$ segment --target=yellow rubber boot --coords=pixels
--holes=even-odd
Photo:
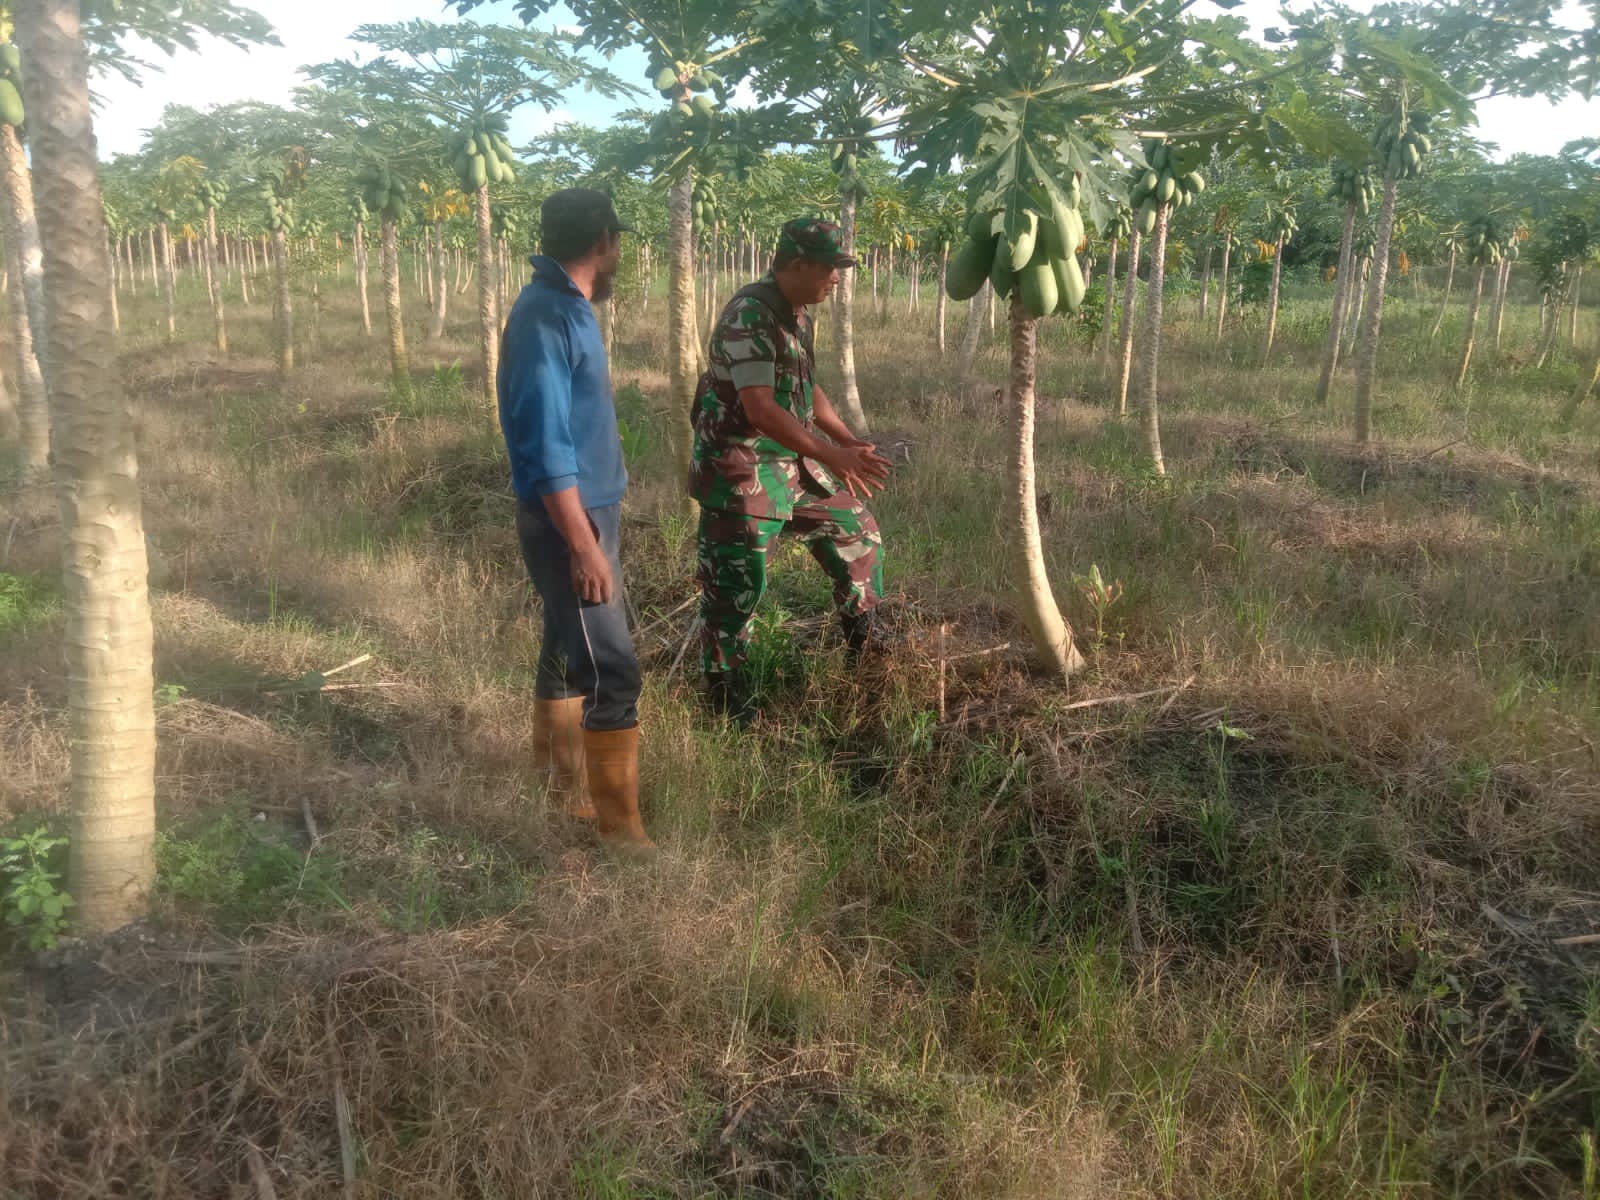
[[[583,730],[583,739],[589,791],[598,814],[598,830],[605,843],[612,848],[626,852],[648,852],[656,846],[645,832],[640,817],[638,803],[639,777],[639,731],[636,727],[613,731]]]
[[[597,815],[586,786],[583,731],[581,723],[584,699],[580,696],[563,699],[535,699],[534,722],[534,750],[536,766],[548,772],[548,791],[552,802],[562,806],[567,815],[582,820],[594,820]]]

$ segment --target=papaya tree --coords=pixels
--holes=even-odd
[[[408,184],[384,159],[369,159],[356,174],[355,181],[360,190],[359,203],[363,209],[375,215],[380,222],[380,264],[389,342],[391,384],[398,399],[409,397],[412,388],[408,354],[405,340],[398,241],[398,225],[407,215]]]
[[[221,180],[201,179],[195,191],[204,213],[204,256],[207,287],[213,313],[215,343],[218,354],[225,357],[228,350],[223,290],[218,251],[217,209],[227,201],[227,187]]]
[[[265,169],[257,181],[258,214],[269,235],[271,268],[274,284],[274,338],[275,358],[280,376],[287,377],[294,369],[294,332],[288,239],[295,222],[295,196],[303,183],[305,171],[304,151],[297,147],[289,150],[282,161]]]
[[[1500,222],[1491,214],[1486,214],[1467,224],[1461,231],[1461,240],[1466,250],[1469,264],[1478,268],[1472,298],[1470,302],[1462,353],[1454,381],[1454,389],[1459,392],[1465,383],[1473,354],[1476,326],[1484,291],[1485,275],[1490,267],[1498,268],[1504,253],[1506,235]]]
[[[1135,183],[1130,198],[1139,228],[1153,234],[1150,262],[1150,279],[1146,297],[1140,385],[1143,389],[1142,420],[1151,464],[1158,477],[1166,474],[1159,428],[1158,393],[1159,360],[1163,326],[1163,301],[1168,232],[1173,208],[1189,205],[1205,188],[1204,176],[1184,162],[1179,150],[1161,138],[1146,138],[1142,149],[1146,167]]]
[[[1342,202],[1344,210],[1343,223],[1336,268],[1333,307],[1323,351],[1321,367],[1315,398],[1318,406],[1326,405],[1333,375],[1338,365],[1348,303],[1355,290],[1354,245],[1357,215],[1367,217],[1374,194],[1374,186],[1368,172],[1335,158],[1331,166],[1332,182],[1327,197]]]
[[[1447,310],[1453,287],[1453,282],[1458,256],[1463,246],[1464,228],[1458,224],[1445,229],[1440,236],[1440,240],[1447,252],[1447,271],[1440,308],[1429,334],[1429,341],[1435,339],[1440,331]]]
[[[162,293],[165,306],[167,335],[170,340],[176,337],[176,267],[171,228],[180,210],[193,200],[206,166],[192,155],[181,155],[161,165],[154,180],[151,212],[158,237],[157,252]]]
[[[1133,219],[1132,208],[1119,204],[1119,208],[1126,208],[1129,213],[1130,230],[1128,242],[1128,260],[1121,315],[1118,328],[1118,341],[1120,349],[1117,402],[1118,417],[1127,415],[1127,400],[1132,377],[1133,359],[1134,325],[1138,293],[1137,289],[1144,234],[1145,218]],[[1137,181],[1130,176],[1129,183],[1130,194]],[[1150,226],[1153,233],[1154,223],[1151,219]]]
[[[388,107],[410,109],[412,123],[441,139],[439,155],[454,171],[463,194],[470,197],[476,230],[480,363],[485,393],[494,394],[500,329],[498,271],[492,229],[491,187],[513,183],[516,174],[515,155],[506,135],[511,114],[525,103],[535,103],[548,112],[558,105],[567,88],[580,81],[607,96],[620,95],[622,87],[605,69],[586,64],[577,54],[570,35],[460,21],[445,23],[420,20],[399,23],[361,25],[351,39],[378,52],[378,58],[364,62],[338,62],[311,68],[307,74],[333,88],[347,88]]]
[[[1293,197],[1286,197],[1273,206],[1269,214],[1268,231],[1273,241],[1273,267],[1269,293],[1265,341],[1263,356],[1264,362],[1270,355],[1275,339],[1279,306],[1279,299],[1284,249],[1298,228],[1294,212]]]
[[[1108,244],[1107,268],[1104,277],[1104,306],[1101,329],[1101,364],[1109,363],[1112,336],[1116,275],[1119,247],[1124,244],[1129,244],[1132,233],[1132,211],[1127,205],[1118,203],[1105,231]],[[1125,405],[1125,389],[1122,400]]]
[[[951,29],[976,32],[929,61],[904,117],[904,128],[917,134],[900,140],[917,173],[947,171],[957,162],[970,163],[968,240],[952,260],[948,286],[954,299],[975,296],[985,274],[998,297],[1009,298],[1010,369],[1007,394],[1012,440],[1007,483],[1008,552],[1023,614],[1041,662],[1065,679],[1082,664],[1074,638],[1054,599],[1040,538],[1034,475],[1036,331],[1040,316],[1081,306],[1085,288],[1076,253],[1084,230],[1078,202],[1085,197],[1096,226],[1109,219],[1102,165],[1119,153],[1135,153],[1123,119],[1134,108],[1130,91],[1197,34],[1197,24],[1184,19],[1181,0],[1161,0],[1119,15],[1086,2],[953,5],[941,17]]]

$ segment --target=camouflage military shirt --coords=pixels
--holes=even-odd
[[[738,396],[739,388],[772,387],[776,403],[815,434],[813,405],[814,375],[813,324],[809,314],[790,305],[770,274],[736,293],[721,314],[710,336],[708,369],[699,380],[693,413],[694,443],[688,483],[690,494],[706,509],[763,518],[790,519],[797,500],[833,495],[840,487],[825,468],[759,433],[749,422]]]

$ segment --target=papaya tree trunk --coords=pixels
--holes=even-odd
[[[1108,263],[1103,286],[1104,294],[1104,301],[1100,334],[1100,356],[1102,365],[1109,365],[1112,336],[1117,259],[1119,247],[1117,238],[1113,237],[1110,241]]]
[[[286,376],[294,369],[293,322],[292,303],[286,231],[281,227],[271,234],[272,267],[274,278],[274,332],[277,361],[279,374]]]
[[[1284,238],[1280,235],[1276,241],[1272,277],[1270,287],[1263,363],[1269,357],[1274,343],[1278,312],[1281,277],[1281,268],[1284,245]]]
[[[213,310],[215,343],[219,357],[228,354],[223,287],[217,253],[217,231],[215,205],[208,205],[206,215],[207,230],[204,248],[207,284]]]
[[[855,290],[855,269],[840,271],[840,281],[836,288],[837,346],[840,380],[839,408],[844,420],[858,436],[866,436],[870,427],[861,405],[854,354]],[[855,179],[852,175],[841,183],[840,232],[844,253],[855,254],[857,206]]]
[[[984,317],[992,291],[989,281],[985,279],[978,292],[969,302],[966,327],[959,352],[960,368],[963,379],[970,378],[975,371],[977,353]]]
[[[1228,289],[1229,283],[1232,239],[1225,237],[1222,248],[1222,258],[1215,334],[1217,338],[1221,338],[1228,306],[1229,293]]]
[[[130,289],[130,294],[136,298],[138,294],[138,282],[137,269],[134,257],[132,236],[125,234],[121,240],[123,254],[126,269],[125,273]]]
[[[1327,403],[1333,375],[1338,364],[1349,292],[1353,286],[1352,273],[1353,242],[1356,207],[1355,201],[1348,201],[1346,208],[1335,279],[1335,292],[1330,322],[1323,349],[1321,370],[1316,391],[1316,404],[1320,407]]]
[[[1072,631],[1064,620],[1053,595],[1044,558],[1037,506],[1034,454],[1036,355],[1036,320],[1026,313],[1019,286],[1012,291],[1009,328],[1011,350],[1009,387],[1015,442],[1009,461],[1008,495],[1011,503],[1012,563],[1022,614],[1032,636],[1036,652],[1043,664],[1067,681],[1084,663],[1075,646]]]
[[[250,277],[256,269],[256,259],[253,239],[247,239],[238,256],[240,265],[239,279],[242,303],[248,308],[251,304],[251,299],[249,287]],[[248,267],[245,265],[248,258]]]
[[[1355,276],[1354,285],[1350,299],[1350,313],[1346,322],[1346,354],[1353,353],[1361,332],[1363,319],[1366,309],[1368,285],[1371,278],[1371,256],[1359,256],[1355,264]]]
[[[1474,348],[1475,329],[1482,298],[1486,266],[1480,266],[1468,314],[1466,332],[1461,360],[1455,377],[1454,388],[1459,392],[1465,384]]]
[[[1372,395],[1375,383],[1384,294],[1394,222],[1397,184],[1396,172],[1390,167],[1385,174],[1383,198],[1376,230],[1374,250],[1366,292],[1364,321],[1357,350],[1355,416],[1355,441],[1363,445],[1370,440]]]
[[[442,338],[447,318],[446,254],[443,238],[443,218],[436,218],[433,224],[432,244],[436,251],[436,257],[430,261],[432,310],[428,337],[430,341],[437,342]]]
[[[1209,292],[1211,279],[1214,248],[1207,246],[1202,273],[1199,303],[1199,320],[1204,321],[1208,312],[1209,302]]]
[[[1504,312],[1508,291],[1511,262],[1508,258],[1501,261],[1497,276],[1496,294],[1493,305],[1492,318],[1494,351],[1498,354],[1501,346]]]
[[[428,226],[422,228],[422,254],[421,258],[422,282],[422,295],[426,309],[431,311],[434,304],[436,292],[435,287],[436,278],[442,280],[442,269],[445,252],[443,245],[439,244],[436,258],[435,249],[435,242]]]
[[[941,359],[946,351],[947,294],[946,290],[949,256],[949,249],[947,244],[941,246],[941,252],[936,305],[937,346]]]
[[[1453,278],[1458,250],[1456,245],[1452,242],[1449,253],[1447,273],[1441,305],[1434,324],[1430,332],[1430,342],[1434,339],[1440,331],[1445,314],[1447,310],[1453,284]]]
[[[1137,297],[1137,280],[1142,248],[1142,230],[1136,223],[1130,236],[1128,266],[1119,331],[1120,354],[1117,410],[1119,417],[1127,414],[1127,400],[1132,372],[1134,316]]]
[[[1163,204],[1157,210],[1153,246],[1150,261],[1150,280],[1146,295],[1144,341],[1141,350],[1142,389],[1143,395],[1142,416],[1147,447],[1155,473],[1160,477],[1166,474],[1159,429],[1158,392],[1158,375],[1163,313],[1164,259],[1171,206]]]
[[[354,257],[354,270],[358,286],[364,332],[369,337],[373,334],[368,291],[368,256],[365,237],[364,223],[358,220],[354,226],[352,242]]]
[[[392,385],[398,398],[405,399],[410,395],[410,372],[404,332],[403,312],[401,305],[401,272],[396,225],[392,219],[384,218],[381,225],[381,247],[380,252],[386,314],[389,334],[389,350]]]
[[[1570,344],[1576,347],[1577,341],[1579,315],[1581,296],[1581,281],[1583,269],[1583,263],[1580,259],[1575,262],[1570,304],[1568,338]]]
[[[110,275],[109,302],[113,333],[120,333],[120,314],[118,296],[118,285],[119,261],[113,245],[108,241],[107,252]]]
[[[170,341],[176,337],[175,294],[175,274],[174,257],[168,222],[164,219],[158,223],[159,238],[161,283],[166,315],[167,336]]]
[[[16,381],[16,407],[23,479],[27,482],[38,482],[48,473],[51,435],[51,418],[36,333],[41,341],[45,335],[42,295],[42,262],[29,168],[14,126],[0,124],[0,189],[4,193],[0,211],[6,260],[6,290],[11,321]],[[23,259],[31,252],[35,257],[35,270],[41,286],[38,316],[27,292],[29,268]]]
[[[26,303],[21,295],[22,271],[17,259],[17,241],[12,234],[13,214],[11,204],[5,206],[5,250],[7,265],[8,308],[11,320],[16,380],[16,411],[21,456],[20,467],[25,484],[43,481],[49,470],[51,439],[51,418],[44,379],[35,348],[33,332]]]
[[[687,170],[673,183],[669,195],[669,292],[668,333],[671,409],[675,419],[671,423],[675,463],[678,478],[687,478],[692,439],[680,426],[686,421],[692,405],[699,371],[699,353],[696,323],[692,196],[693,184],[692,171]]]
[[[31,0],[14,10],[19,39],[29,64],[25,85],[34,164],[39,172],[44,281],[52,300],[46,332],[61,511],[72,820],[68,885],[78,926],[93,933],[119,928],[142,913],[154,876],[155,733],[152,632],[133,416],[122,386],[107,300],[110,275],[88,84],[88,59],[81,37],[78,0]]]
[[[7,213],[5,234],[8,240],[15,238],[18,249],[18,264],[15,272],[19,277],[21,298],[26,305],[31,329],[35,331],[37,356],[42,369],[48,374],[48,349],[38,331],[44,330],[46,319],[45,292],[40,235],[35,206],[32,175],[22,143],[14,126],[0,124],[0,190],[4,190],[4,202]]]

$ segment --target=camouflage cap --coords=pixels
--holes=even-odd
[[[837,267],[855,267],[858,260],[842,251],[842,232],[837,224],[817,218],[799,218],[787,222],[781,229],[778,242],[778,255],[789,254],[822,264]]]

